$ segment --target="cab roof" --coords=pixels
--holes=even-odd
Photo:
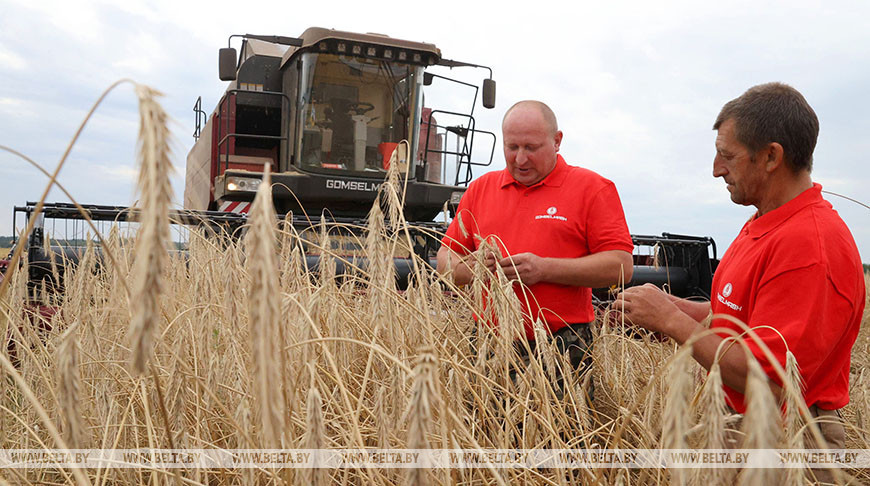
[[[321,41],[347,41],[361,44],[397,48],[428,54],[428,64],[437,64],[441,59],[441,51],[434,44],[397,39],[383,34],[369,33],[364,34],[317,27],[312,27],[305,30],[300,37],[304,44],[300,47],[290,47],[283,54],[282,65],[298,51],[303,50],[316,50]]]

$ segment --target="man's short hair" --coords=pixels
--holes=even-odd
[[[814,111],[802,95],[795,88],[783,83],[773,82],[752,87],[740,96],[726,103],[721,110],[712,128],[717,131],[722,124],[731,119],[735,120],[736,139],[754,153],[773,141],[783,146],[785,164],[795,173],[805,169],[809,173],[812,169],[812,158],[819,131],[819,121]]]
[[[530,105],[538,109],[542,116],[550,131],[550,133],[554,135],[558,130],[558,123],[555,114],[549,106],[541,101],[533,100],[524,100],[516,103],[507,110],[503,118],[502,127],[509,114],[516,108],[522,105]]]

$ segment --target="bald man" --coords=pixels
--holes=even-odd
[[[516,281],[515,290],[523,305],[526,335],[534,348],[533,320],[541,319],[561,350],[568,350],[573,365],[578,368],[584,359],[591,336],[588,327],[594,316],[591,298],[591,288],[607,287],[631,279],[633,246],[617,191],[612,182],[589,170],[567,164],[558,153],[563,136],[553,111],[540,101],[521,101],[506,111],[502,126],[506,169],[488,173],[471,183],[463,197],[438,253],[438,270],[463,286],[474,278],[470,264],[483,239],[496,246],[500,254],[486,254],[485,259],[489,273],[500,267],[507,277]],[[534,298],[529,297],[520,284],[527,287]]]

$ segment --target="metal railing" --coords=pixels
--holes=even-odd
[[[276,96],[281,97],[282,103],[281,109],[283,113],[290,102],[289,97],[285,94],[281,92],[265,91],[254,91],[235,89],[229,89],[221,101],[219,110],[216,115],[218,118],[217,123],[224,123],[223,129],[224,136],[217,142],[218,156],[218,161],[223,163],[223,172],[229,169],[230,146],[229,141],[241,138],[266,140],[289,141],[288,136],[274,135],[264,135],[230,132],[230,117],[231,104],[230,97],[237,98],[239,93],[246,95],[261,96]],[[224,103],[226,106],[226,113],[223,112]],[[276,159],[275,163],[279,163]]]
[[[496,137],[495,133],[489,131],[476,129],[476,120],[472,115],[442,110],[432,110],[428,120],[420,122],[427,127],[426,132],[428,136],[433,127],[436,131],[440,128],[445,129],[445,137],[442,149],[438,150],[430,147],[430,139],[427,135],[423,155],[424,167],[428,165],[428,153],[436,153],[442,156],[453,156],[457,158],[454,185],[467,185],[473,179],[472,166],[490,166],[494,156]],[[475,134],[483,134],[492,137],[492,142],[489,160],[485,162],[475,162],[471,160],[474,143]],[[430,122],[436,113],[448,115],[467,119],[467,125],[457,125],[449,126]],[[447,149],[447,133],[453,133],[461,143],[461,147],[457,147],[456,151]],[[460,180],[463,166],[465,167],[465,176]]]
[[[193,110],[195,114],[195,129],[193,135],[194,139],[198,140],[201,135],[201,131],[203,123],[207,121],[207,114],[202,110],[202,106],[201,95],[194,104]]]

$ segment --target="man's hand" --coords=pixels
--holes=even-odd
[[[488,280],[490,275],[494,274],[499,264],[500,256],[495,254],[491,249],[482,248],[473,253],[465,255],[460,255],[446,246],[442,246],[439,250],[437,256],[437,270],[440,274],[445,275],[452,272],[454,282],[458,285],[465,285],[470,283],[474,275],[473,268],[478,255],[483,255],[483,263],[488,272],[486,279]]]
[[[674,331],[672,325],[675,316],[683,313],[668,295],[654,285],[648,283],[642,286],[632,287],[625,290],[616,297],[616,301],[612,304],[613,308],[622,312],[631,323],[649,330],[662,333],[674,337]]]
[[[486,251],[486,249],[481,249],[477,251],[485,251],[484,256],[483,262],[485,267],[490,274],[495,274],[496,270],[499,265],[500,256],[491,251]]]
[[[503,258],[497,262],[507,278],[511,280],[521,280],[523,284],[530,286],[543,281],[545,276],[542,264],[544,259],[532,253],[520,253],[507,258]]]

